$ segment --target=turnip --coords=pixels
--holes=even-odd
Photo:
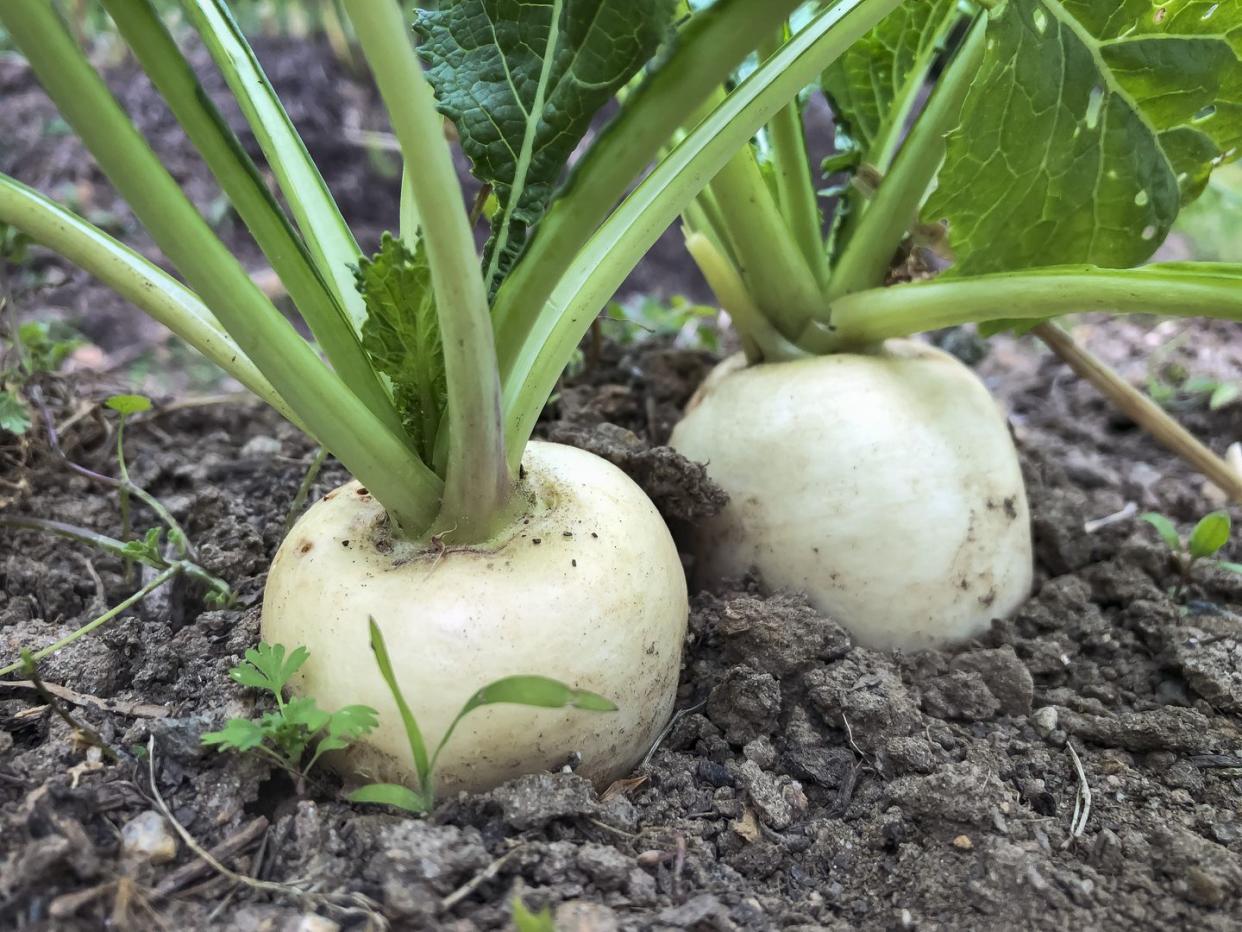
[[[757,569],[767,585],[801,590],[868,646],[909,649],[953,643],[979,634],[1024,602],[1033,577],[1030,521],[1017,456],[1004,418],[972,372],[945,354],[903,339],[921,331],[967,322],[1031,329],[1137,419],[1236,496],[1242,477],[1045,320],[1066,311],[1096,309],[1237,317],[1242,271],[1237,265],[1185,263],[1129,268],[1151,257],[1181,207],[1203,189],[1213,168],[1238,156],[1242,119],[1227,90],[1242,80],[1236,35],[1242,16],[1237,4],[1103,4],[1082,0],[1003,0],[972,5],[950,0],[908,0],[823,73],[820,84],[833,109],[840,151],[823,169],[846,176],[829,237],[825,238],[797,101],[786,107],[721,171],[685,214],[688,248],[740,333],[746,356],[722,363],[708,379],[672,436],[672,446],[701,463],[732,498],[724,513],[694,529],[700,583],[709,584]],[[940,281],[881,287],[890,278],[918,278],[952,263]]]
[[[676,549],[652,506],[624,474],[583,452],[528,442],[541,409],[594,317],[651,244],[751,135],[898,1],[847,0],[813,16],[795,37],[725,97],[716,90],[763,36],[778,31],[798,0],[723,0],[691,16],[672,0],[557,0],[536,6],[457,0],[417,14],[421,61],[397,3],[349,0],[344,3],[405,157],[399,233],[363,255],[223,0],[183,0],[183,11],[225,79],[264,154],[279,200],[214,107],[149,0],[103,0],[110,16],[274,269],[318,345],[303,340],[214,235],[122,111],[46,1],[0,4],[0,19],[66,118],[186,284],[14,179],[0,176],[0,219],[72,258],[179,334],[285,414],[334,454],[357,480],[324,497],[291,530],[271,567],[262,620],[265,640],[311,648],[292,685],[327,709],[365,703],[379,711],[380,726],[339,765],[360,776],[417,783],[419,770],[393,694],[369,650],[369,618],[384,632],[393,675],[434,746],[463,702],[498,677],[548,675],[611,700],[620,710],[600,715],[488,705],[461,724],[442,761],[441,787],[481,789],[525,771],[580,761],[582,772],[601,781],[625,772],[650,746],[672,709],[687,614],[686,585]],[[463,149],[496,205],[481,262],[444,131],[442,113],[453,121]],[[595,114],[624,89],[624,107],[561,179]]]
[[[768,585],[798,589],[853,631],[858,642],[875,647],[923,647],[972,636],[1022,603],[1029,593],[1033,571],[1029,514],[1020,468],[1002,415],[980,381],[954,357],[918,343],[893,340],[873,354],[841,354],[748,366],[739,358],[724,363],[709,378],[673,435],[672,444],[690,458],[708,463],[711,477],[730,492],[731,502],[721,515],[697,528],[700,574],[705,580],[738,577],[754,566]]]

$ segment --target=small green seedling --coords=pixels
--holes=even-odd
[[[486,705],[511,704],[545,708],[572,708],[595,712],[613,712],[618,707],[609,700],[592,692],[573,688],[552,678],[530,675],[518,675],[501,678],[483,687],[471,696],[454,719],[429,758],[420,727],[397,682],[380,629],[372,617],[369,621],[371,644],[378,666],[400,712],[419,779],[419,792],[400,784],[380,783],[366,785],[350,794],[350,801],[386,804],[414,813],[423,813],[434,807],[434,772],[439,755],[451,738],[459,723],[473,711]]]
[[[1145,513],[1140,517],[1153,526],[1174,557],[1178,565],[1181,578],[1173,593],[1175,599],[1180,597],[1188,584],[1193,567],[1202,562],[1242,575],[1242,564],[1214,558],[1229,541],[1232,529],[1230,515],[1224,511],[1217,511],[1206,516],[1197,523],[1188,540],[1183,540],[1176,527],[1170,519],[1158,513]]]
[[[18,436],[25,434],[33,424],[29,408],[22,389],[30,379],[39,374],[56,372],[72,352],[82,344],[82,340],[63,325],[37,321],[22,324],[11,329],[0,345],[8,344],[0,353],[4,357],[0,365],[0,430]],[[3,262],[4,247],[0,243],[0,262]],[[0,295],[0,311],[4,306],[4,299]]]
[[[547,906],[536,913],[531,911],[523,902],[519,896],[515,895],[512,902],[513,925],[518,932],[558,932],[550,910]]]
[[[200,740],[205,744],[217,746],[222,750],[259,753],[271,758],[296,778],[299,794],[303,791],[307,776],[325,752],[344,749],[377,726],[377,711],[366,706],[351,705],[331,713],[319,709],[312,698],[284,699],[284,688],[309,657],[309,651],[301,646],[286,655],[285,646],[262,643],[246,651],[245,660],[230,671],[231,678],[241,685],[269,691],[275,699],[277,707],[257,720],[232,718],[221,731],[205,733]],[[306,764],[301,763],[313,744],[314,748]]]

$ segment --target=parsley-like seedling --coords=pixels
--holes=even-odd
[[[275,698],[276,708],[256,720],[233,718],[221,730],[204,734],[201,739],[204,744],[242,753],[255,752],[270,757],[295,777],[301,793],[308,775],[324,753],[344,749],[374,729],[378,723],[376,710],[362,705],[350,705],[331,713],[320,710],[312,698],[284,699],[284,688],[310,656],[306,647],[297,647],[287,654],[285,646],[262,643],[246,651],[245,660],[230,670],[230,677],[241,685],[267,691]]]
[[[1242,563],[1216,559],[1216,555],[1223,549],[1230,539],[1232,526],[1229,514],[1224,511],[1216,511],[1204,517],[1198,522],[1187,540],[1183,539],[1171,520],[1159,513],[1145,513],[1140,517],[1155,528],[1177,563],[1181,579],[1172,594],[1175,599],[1180,598],[1189,582],[1192,569],[1202,561],[1231,572],[1242,574]]]

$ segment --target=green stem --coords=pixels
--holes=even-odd
[[[1184,317],[1197,316],[1242,321],[1242,279],[1229,275],[1211,273],[1213,263],[1190,263],[1128,270],[1112,270],[1078,266],[935,281],[873,289],[842,297],[827,307],[831,329],[842,347],[851,347],[967,323],[997,320],[1043,320],[1071,312],[1100,311]]]
[[[777,329],[788,337],[796,336],[815,315],[823,301],[819,285],[759,168],[753,148],[748,144],[733,155],[708,186],[720,211],[739,270],[751,296]]]
[[[911,115],[916,107],[932,68],[943,49],[944,44],[965,15],[955,6],[948,13],[938,28],[935,36],[915,61],[863,157],[863,162],[882,175],[886,174],[892,165]],[[842,208],[844,219],[836,235],[837,242],[849,242],[857,225],[870,207],[861,189],[852,184],[847,190]]]
[[[504,385],[508,386],[552,293],[583,247],[637,178],[684,123],[756,45],[799,5],[797,0],[719,0],[712,7],[693,16],[683,28],[670,57],[627,98],[619,115],[606,127],[572,173],[566,187],[541,220],[522,259],[497,291],[493,307],[498,353]]]
[[[350,316],[335,289],[316,266],[310,252],[269,190],[258,170],[198,82],[197,77],[148,0],[102,0],[139,61],[258,244],[341,379],[395,435],[403,434],[401,419],[363,348]],[[356,262],[359,253],[354,246],[351,260]],[[342,273],[348,274],[348,267],[342,262]]]
[[[899,0],[842,0],[813,19],[775,54],[729,94],[725,101],[702,121],[656,166],[577,253],[569,269],[537,317],[515,356],[512,369],[505,381],[505,420],[508,449],[521,451],[557,381],[595,317],[647,251],[713,177],[785,103],[816,78],[823,69],[896,6]]]
[[[442,484],[436,475],[411,453],[403,438],[393,434],[320,360],[312,348],[262,293],[190,203],[73,42],[52,5],[41,1],[0,5],[0,19],[28,59],[44,87],[151,236],[281,396],[320,441],[382,502],[398,525],[408,531],[428,528],[438,507]]]
[[[227,333],[199,298],[177,280],[144,257],[50,199],[4,174],[0,174],[0,222],[15,228],[79,266],[173,332],[304,431],[304,427],[276,391]]]
[[[747,352],[748,362],[790,360],[807,355],[781,336],[756,305],[736,269],[704,233],[692,233],[686,237],[685,246],[724,310],[728,312],[735,328],[748,344],[753,345],[759,352],[757,359]]]
[[[507,509],[514,487],[507,465],[500,412],[500,383],[487,295],[460,186],[431,87],[425,79],[413,47],[411,34],[397,4],[372,0],[347,0],[346,6],[408,163],[417,159],[417,170],[408,173],[409,187],[417,207],[433,283],[448,386],[447,427],[449,434],[443,502],[436,526],[460,542],[476,542],[492,536]]]
[[[767,128],[781,211],[806,263],[820,288],[826,285],[828,278],[827,253],[823,236],[823,221],[809,160],[800,102],[796,97],[775,115]],[[787,30],[783,27],[773,40],[760,49],[761,59],[772,55],[787,38]]]
[[[130,482],[124,447],[124,430],[126,422],[126,415],[120,414],[117,430],[117,449],[118,471],[121,482],[121,486],[118,492],[118,500],[121,522],[121,541],[129,540],[132,532],[130,509],[130,496],[128,487]],[[124,578],[127,585],[132,583],[133,561],[127,558],[124,562]]]
[[[366,306],[355,286],[353,270],[361,254],[355,239],[323,179],[230,10],[227,0],[183,0],[181,6],[196,29],[232,92],[267,161],[301,233],[321,270],[359,335],[366,316]]]
[[[858,220],[837,261],[827,289],[828,300],[881,284],[885,281],[894,255],[917,217],[918,210],[944,159],[947,133],[957,124],[963,100],[978,70],[984,49],[986,18],[980,16],[938,83],[927,105],[914,125],[888,173],[884,175],[868,208]]]
[[[29,655],[30,660],[38,662],[78,640],[119,615],[143,600],[147,596],[171,580],[183,571],[183,563],[175,563],[157,575],[135,593],[108,611],[61,639]],[[0,669],[0,676],[8,675],[22,668],[24,662],[20,660]]]

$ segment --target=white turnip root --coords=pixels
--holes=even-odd
[[[687,457],[707,464],[708,474],[732,496],[725,512],[696,529],[699,572],[704,582],[734,577],[756,567],[767,585],[802,590],[818,608],[845,625],[859,643],[870,647],[915,649],[960,641],[985,631],[993,618],[1005,617],[1027,598],[1032,583],[1033,561],[1028,506],[1016,453],[1003,416],[980,380],[952,356],[913,341],[893,340],[872,355],[841,354],[745,368],[740,357],[725,361],[710,375],[673,435],[671,444]]]
[[[647,750],[672,712],[688,610],[684,572],[669,532],[653,505],[625,474],[600,458],[567,446],[533,442],[524,457],[526,513],[489,545],[472,547],[422,547],[386,539],[383,507],[356,482],[340,487],[310,508],[286,538],[272,565],[265,595],[262,630],[266,642],[308,646],[311,655],[294,688],[328,710],[359,702],[379,710],[379,727],[337,764],[367,779],[415,784],[414,767],[398,710],[379,673],[367,639],[369,615],[382,630],[397,678],[431,748],[435,746],[464,702],[479,688],[507,675],[544,675],[612,699],[620,711],[601,713],[504,705],[479,709],[462,721],[441,756],[435,777],[438,790],[483,790],[523,773],[558,767],[581,754],[580,773],[600,783],[625,774]]]

